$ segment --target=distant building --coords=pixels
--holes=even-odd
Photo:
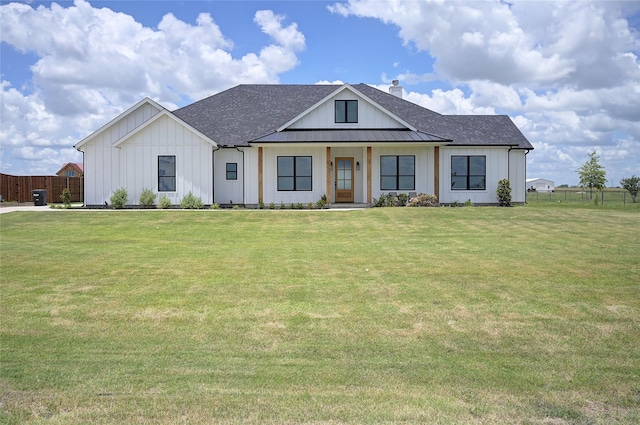
[[[62,167],[56,174],[57,176],[62,177],[83,177],[84,173],[83,168],[83,163],[65,163]]]
[[[526,183],[527,191],[532,192],[532,191],[541,192],[551,192],[555,191],[555,185],[554,181],[549,180],[541,178],[532,178],[530,179],[526,179]]]

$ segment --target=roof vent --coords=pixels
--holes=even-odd
[[[402,90],[403,92],[402,86],[399,85],[399,80],[393,80],[392,82],[392,86],[389,87],[389,93],[397,97],[401,98],[403,97]]]

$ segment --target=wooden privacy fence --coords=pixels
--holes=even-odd
[[[58,203],[62,202],[60,196],[66,187],[71,191],[72,202],[83,202],[84,198],[84,186],[83,177],[34,176],[15,176],[4,174],[0,174],[0,193],[3,201],[16,201],[22,203],[29,202],[33,202],[32,190],[46,190],[47,194],[46,198],[48,203]]]

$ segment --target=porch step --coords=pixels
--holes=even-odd
[[[369,208],[369,205],[365,203],[333,203],[328,206],[329,209],[362,209]]]

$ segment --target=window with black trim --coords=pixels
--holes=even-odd
[[[358,100],[335,100],[335,123],[358,123]]]
[[[486,190],[486,156],[451,156],[451,190]]]
[[[380,190],[415,190],[415,156],[411,155],[382,155],[380,158]]]
[[[158,156],[158,192],[176,191],[176,156]]]
[[[277,191],[312,191],[312,156],[277,156]]]
[[[226,180],[237,180],[237,163],[226,163]]]

